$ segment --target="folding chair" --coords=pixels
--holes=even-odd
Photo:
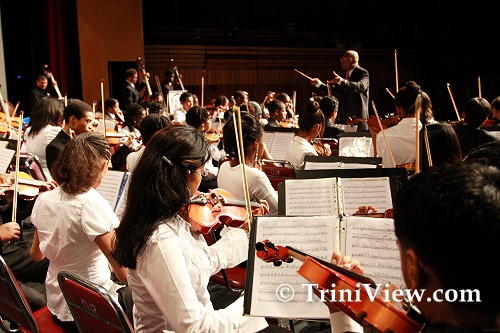
[[[44,172],[39,159],[37,156],[31,153],[23,153],[19,156],[24,159],[24,165],[27,171],[34,179],[42,181],[47,181],[48,179]]]
[[[55,333],[64,333],[63,329],[53,322],[52,315],[46,306],[33,313],[16,279],[2,257],[0,255],[0,331],[12,332]],[[15,330],[10,329],[5,326],[3,320],[6,320],[12,323],[20,325],[19,329]]]
[[[112,333],[116,332],[127,333],[133,333],[134,329],[121,306],[104,288],[74,273],[66,271],[63,271],[58,273],[58,282],[68,306],[81,333],[94,332],[107,332]]]
[[[236,294],[240,294],[243,290],[245,285],[246,279],[246,268],[237,266],[230,268],[222,269],[218,272],[211,276],[210,280],[215,283],[226,287],[227,290],[231,292]],[[208,234],[203,235],[209,246],[215,243],[217,239],[217,237],[214,231],[212,231]]]
[[[285,179],[295,179],[295,170],[289,161],[281,160],[268,160],[264,159],[262,166],[262,171],[266,174],[270,181],[273,187],[277,192],[278,188],[278,184],[285,181]]]

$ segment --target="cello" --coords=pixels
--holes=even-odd
[[[43,67],[43,73],[52,81],[52,85],[57,94],[59,100],[63,100],[64,99],[62,95],[58,86],[58,84],[53,75],[49,70],[49,68],[47,64],[44,64]]]
[[[143,74],[144,78],[144,82],[146,86],[148,96],[147,99],[151,98],[152,94],[152,90],[149,81],[149,74],[146,70],[142,62],[142,60],[139,56],[137,59],[137,63],[139,68]],[[144,99],[147,97],[145,96],[143,96],[142,99]]]

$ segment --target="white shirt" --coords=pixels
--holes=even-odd
[[[98,236],[106,233],[118,226],[119,222],[109,204],[94,188],[85,193],[77,195],[71,195],[64,192],[60,186],[55,189],[41,194],[37,199],[32,211],[31,219],[36,228],[40,243],[40,251],[50,261],[45,283],[47,295],[47,304],[50,311],[62,321],[69,321],[73,319],[58,284],[57,275],[61,270],[67,270],[80,275],[100,285],[114,295],[119,286],[110,281],[110,272],[107,259],[94,240]]]
[[[126,160],[126,168],[128,172],[133,172],[136,166],[144,151],[145,147],[146,146],[142,146],[139,150],[135,152],[131,152],[131,153],[127,155]]]
[[[265,173],[258,169],[249,167],[245,165],[248,185],[251,199],[260,200],[266,200],[270,207],[270,214],[277,214],[278,210],[278,197],[277,193],[272,186],[269,179]],[[244,200],[245,196],[244,191],[242,175],[241,164],[231,168],[229,161],[220,165],[217,181],[218,186],[232,194],[238,199]]]
[[[50,175],[47,165],[46,158],[46,148],[49,143],[55,138],[62,128],[59,126],[48,125],[43,128],[34,136],[29,135],[31,128],[27,129],[25,137],[26,139],[26,151],[35,155],[39,158],[42,167],[46,176]]]
[[[305,139],[296,135],[293,140],[290,144],[288,148],[284,159],[291,163],[296,170],[302,170],[304,167],[304,157],[307,155],[312,155],[316,156],[318,155],[311,143]]]
[[[414,118],[404,118],[396,125],[384,130],[384,132],[393,155],[396,165],[399,165],[407,163],[412,163],[415,161],[416,149],[416,122]],[[376,148],[378,156],[382,157],[383,166],[390,168],[395,167],[393,163],[382,132],[378,132],[376,140]],[[419,130],[421,129],[422,125],[419,120]]]
[[[186,116],[187,111],[182,107],[174,111],[173,116],[173,122],[176,122],[185,124]]]
[[[255,332],[265,328],[267,324],[264,318],[243,317],[242,297],[226,309],[214,310],[207,287],[210,277],[222,268],[233,267],[247,259],[248,249],[248,237],[243,230],[233,228],[212,246],[208,246],[201,234],[191,233],[189,223],[177,216],[161,222],[153,233],[146,246],[137,259],[137,268],[128,270],[128,283],[133,295],[134,303],[133,313],[135,330],[139,332],[215,332],[219,333],[234,332]]]

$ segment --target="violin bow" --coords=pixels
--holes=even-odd
[[[447,89],[449,93],[453,106],[457,116],[458,121],[460,122],[461,120],[456,104],[452,93],[451,88],[449,83],[447,83]]]
[[[20,158],[20,154],[22,138],[22,128],[23,110],[20,113],[20,122],[18,127],[18,131],[17,136],[18,134],[16,149],[16,163],[15,167],[14,188],[12,206],[12,222],[17,222],[17,205],[18,195],[19,181],[18,176],[19,178]]]
[[[396,87],[396,91],[397,93],[399,88],[398,75],[398,68],[397,53],[397,49],[395,49],[394,52],[395,71],[395,79]],[[394,95],[391,94],[393,97],[394,99]]]
[[[478,77],[478,97],[481,98],[482,98],[481,85],[481,80],[479,74]]]
[[[242,168],[242,175],[244,191],[246,209],[249,216],[249,231],[250,233],[251,224],[252,218],[253,220],[248,184],[245,165],[246,167],[245,156],[242,130],[241,113],[241,109],[237,106],[233,106],[233,118],[235,130],[239,160],[240,164]]]
[[[384,138],[384,140],[388,149],[391,159],[395,168],[396,166],[397,168],[396,163],[393,154],[388,141],[385,134],[381,121],[376,108],[374,101],[372,101],[372,105],[375,114],[381,131]]]
[[[395,99],[395,95],[387,88],[385,88],[388,94],[394,99]]]
[[[428,161],[428,164],[432,169],[433,165],[431,153],[429,141],[427,126],[424,126],[424,137],[426,149]]]
[[[201,106],[204,107],[204,73],[201,78]]]
[[[101,82],[101,105],[102,111],[103,127],[103,134],[106,139],[106,121],[105,114],[104,97],[104,79],[102,79]]]
[[[418,174],[420,171],[420,132],[419,127],[420,119],[421,107],[422,95],[418,93],[415,103],[415,111],[416,133],[416,144],[415,165],[415,174]]]

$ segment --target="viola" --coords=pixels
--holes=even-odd
[[[422,318],[414,319],[410,316],[418,317],[417,313],[414,308],[409,308],[408,312],[401,310],[393,304],[385,301],[379,296],[375,296],[373,301],[363,285],[376,286],[370,278],[311,256],[290,247],[277,246],[266,240],[256,244],[256,256],[267,262],[287,262],[292,262],[294,257],[304,262],[297,272],[311,283],[318,285],[318,289],[326,291],[326,298],[331,299],[330,294],[332,290],[339,294],[346,291],[353,295],[360,295],[355,300],[348,297],[336,298],[335,304],[338,308],[360,324],[380,332],[390,332],[413,333],[420,332],[424,326]]]
[[[200,193],[190,199],[188,207],[183,206],[179,212],[180,216],[190,223],[191,229],[202,234],[206,234],[213,230],[215,230],[222,224],[232,227],[239,227],[249,219],[248,213],[246,212],[245,203],[243,200],[236,199],[233,195],[222,189],[218,188],[209,191],[209,193]],[[261,208],[258,202],[253,201],[251,204],[252,210],[256,211]]]

